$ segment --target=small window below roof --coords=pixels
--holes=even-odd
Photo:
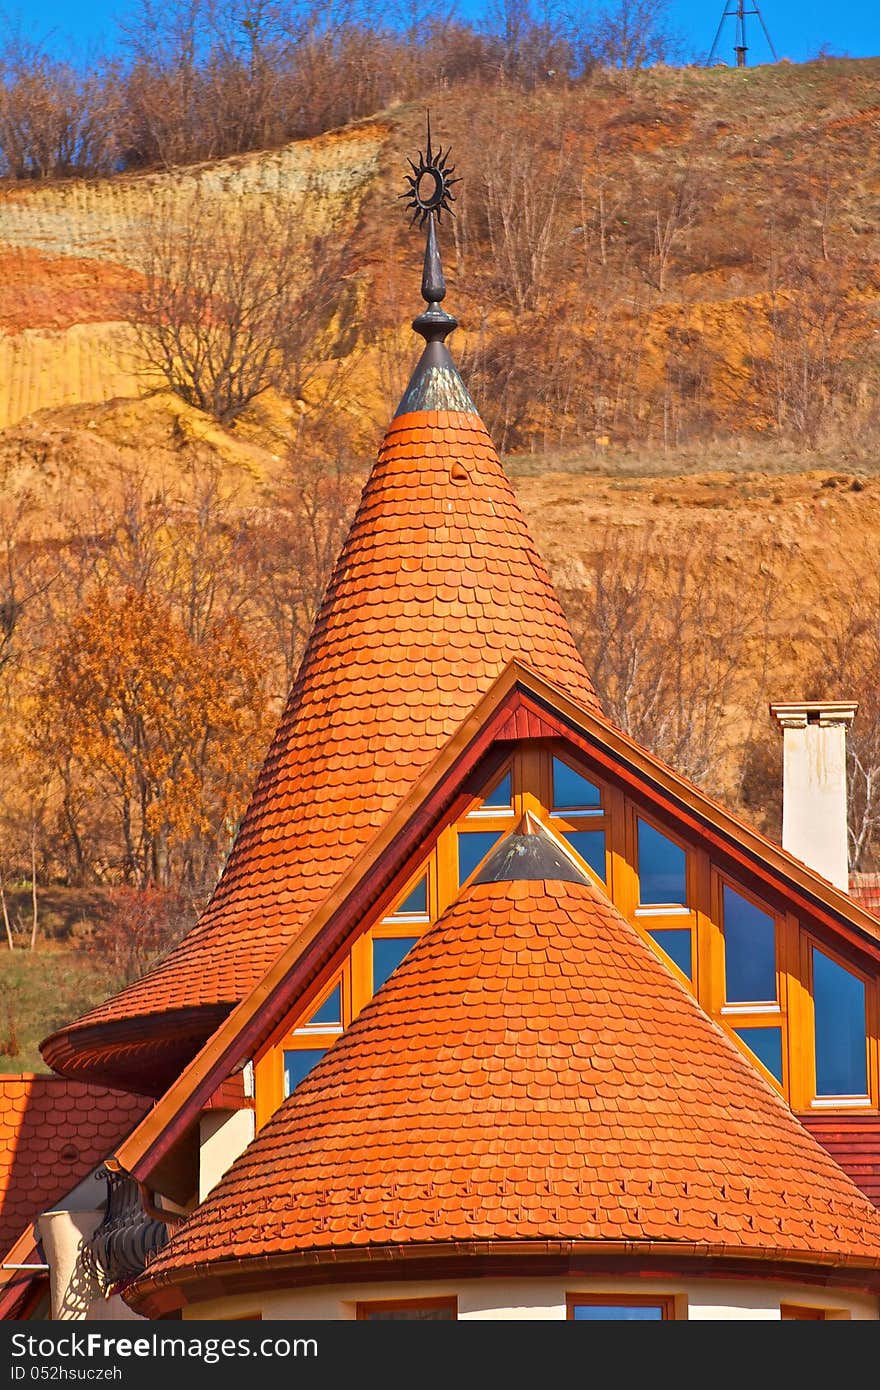
[[[865,985],[862,980],[814,946],[812,960],[817,1097],[866,1097],[868,1088],[867,1071],[866,997]]]
[[[561,833],[562,840],[567,841],[584,862],[589,866],[597,877],[604,883],[606,879],[606,836],[603,830],[591,831],[565,831]]]
[[[342,1028],[342,991],[341,983],[336,985],[329,995],[297,1029],[297,1033],[305,1028],[311,1029],[319,1027],[324,1028]]]
[[[777,1002],[776,955],[776,930],[774,918],[729,885],[724,883],[722,891],[722,908],[725,957],[725,995],[727,1003],[745,1004]]]
[[[597,815],[603,813],[600,789],[559,758],[552,757],[552,777],[553,813],[562,815],[579,814]]]
[[[417,937],[374,937],[372,941],[372,987],[374,994],[397,968],[417,940]]]
[[[512,812],[513,807],[512,798],[512,773],[509,769],[487,794],[482,801],[470,814],[475,815],[503,815]]]
[[[690,981],[693,979],[692,948],[692,933],[690,927],[666,928],[649,930],[649,935]]]
[[[404,899],[388,914],[389,919],[412,918],[427,919],[428,911],[428,892],[427,875],[424,875],[411,889]]]
[[[501,837],[497,831],[459,831],[457,838],[458,844],[458,881],[460,886],[467,880]]]
[[[645,820],[637,818],[637,841],[640,906],[685,906],[687,902],[686,867],[686,853],[682,847]]]
[[[284,1065],[284,1098],[288,1097],[307,1076],[325,1054],[326,1048],[305,1048],[284,1051],[283,1057]]]
[[[663,1297],[616,1296],[610,1295],[569,1295],[567,1299],[567,1311],[569,1320],[615,1321],[626,1320],[674,1320],[674,1299]]]
[[[781,1086],[783,1081],[782,1046],[782,1031],[780,1026],[770,1027],[738,1027],[733,1030]]]

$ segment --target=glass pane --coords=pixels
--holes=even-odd
[[[510,810],[512,806],[512,777],[509,770],[501,780],[486,797],[481,805],[486,809]]]
[[[728,1002],[771,1002],[777,999],[775,922],[771,916],[754,905],[726,884],[723,889],[723,923],[725,946],[726,998]]]
[[[640,886],[640,905],[686,905],[686,855],[683,849],[648,823],[638,819],[638,866]]]
[[[394,908],[391,916],[427,915],[427,878],[425,875],[413,888],[407,897]]]
[[[735,1032],[775,1078],[782,1084],[782,1039],[781,1028],[775,1027],[761,1028],[748,1027],[734,1029]]]
[[[605,831],[580,831],[565,833],[564,838],[603,882],[606,876],[605,841]]]
[[[373,992],[375,993],[397,967],[414,944],[417,938],[413,937],[402,937],[398,938],[374,938],[372,951],[373,963]]]
[[[305,1078],[325,1053],[326,1049],[284,1050],[284,1091],[285,1097],[289,1096],[293,1091]]]
[[[574,810],[601,810],[601,795],[599,789],[561,760],[553,758],[553,807],[555,811]]]
[[[573,1310],[574,1320],[663,1320],[663,1305],[640,1304],[636,1305],[596,1304],[577,1304]]]
[[[867,1094],[865,989],[863,981],[813,947],[813,993],[814,997],[817,1092],[818,1096],[853,1095],[862,1096]]]
[[[305,1026],[321,1025],[328,1026],[341,1026],[341,985],[337,985],[327,998],[306,1021]]]
[[[466,880],[501,837],[495,831],[478,831],[474,832],[458,832],[459,886]]]
[[[689,928],[677,928],[653,930],[649,933],[661,948],[688,978],[692,979],[692,943],[691,932]]]

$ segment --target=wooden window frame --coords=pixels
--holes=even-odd
[[[827,1308],[787,1302],[780,1304],[780,1320],[828,1320],[828,1312]]]
[[[720,997],[719,1012],[726,1020],[745,1019],[754,1020],[747,1024],[741,1022],[731,1023],[731,1026],[761,1026],[757,1019],[776,1019],[784,1015],[785,975],[783,968],[783,936],[785,928],[785,914],[734,877],[720,868],[712,866],[712,909],[720,934],[721,950]],[[776,987],[776,1000],[728,1001],[726,993],[726,942],[723,899],[725,886],[771,920],[774,930],[775,955],[774,972]]]
[[[356,1302],[356,1320],[369,1320],[369,1312],[392,1312],[408,1308],[425,1309],[447,1308],[453,1310],[454,1320],[458,1320],[458,1303],[457,1296],[447,1296],[445,1297],[400,1299],[392,1300],[364,1300]]]
[[[627,888],[622,895],[622,901],[612,900],[652,949],[686,986],[691,994],[699,1000],[702,975],[699,928],[699,864],[698,853],[693,846],[639,805],[627,799],[625,803],[624,836],[624,852]],[[645,904],[640,903],[640,885],[638,843],[638,823],[640,819],[681,849],[685,856],[685,883],[687,903],[683,905]],[[692,975],[688,977],[650,933],[659,930],[690,930]]]
[[[573,759],[567,749],[564,753],[553,747],[548,754],[546,813],[551,819],[562,822],[570,820],[574,822],[573,829],[583,822],[603,819],[607,813],[604,780],[596,778],[595,773],[585,771],[578,758]],[[561,762],[577,775],[595,787],[599,793],[600,801],[598,808],[556,807],[553,791],[554,787],[553,767],[554,761]]]
[[[804,984],[804,1044],[807,1063],[806,1107],[813,1113],[865,1113],[876,1111],[880,1102],[878,1078],[878,1056],[880,1049],[880,985],[865,971],[802,925],[800,936],[801,962],[801,977]],[[813,948],[863,983],[865,994],[866,1080],[867,1092],[865,1096],[819,1096],[817,1092],[817,1063],[815,1045],[815,1008],[813,974]]]
[[[582,1294],[568,1292],[566,1296],[566,1320],[576,1320],[574,1311],[577,1306],[615,1306],[636,1307],[641,1306],[662,1307],[662,1320],[676,1320],[676,1296],[671,1294],[649,1295],[614,1293],[596,1293]]]
[[[582,760],[560,744],[554,744],[545,750],[541,750],[534,790],[535,804],[533,808],[544,826],[553,836],[561,848],[598,888],[607,896],[612,897],[613,851],[613,836],[610,809],[613,798],[608,782],[585,765]],[[600,796],[600,807],[579,811],[575,808],[554,809],[553,800],[553,759],[563,762],[575,773],[596,786]],[[605,875],[601,879],[568,838],[568,834],[599,832],[605,833]]]

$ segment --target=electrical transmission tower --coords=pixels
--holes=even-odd
[[[733,18],[735,22],[735,38],[734,49],[737,67],[745,67],[748,45],[746,39],[746,19],[750,16],[756,16],[775,62],[779,60],[758,5],[757,0],[753,0],[751,8],[745,8],[745,0],[725,0],[725,5],[707,61],[707,66],[711,65],[715,58],[725,21],[729,18]]]

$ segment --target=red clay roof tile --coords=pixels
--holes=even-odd
[[[145,1115],[150,1103],[142,1097],[47,1074],[0,1075],[0,1248],[5,1253],[30,1221],[63,1197],[97,1166]]]
[[[468,713],[512,659],[521,659],[596,709],[595,695],[552,587],[485,427],[475,414],[429,412],[396,417],[387,433],[317,618],[304,659],[223,875],[201,920],[180,945],[152,972],[63,1031],[64,1050],[47,1040],[44,1056],[69,1074],[101,1076],[101,1056],[92,1033],[76,1058],[77,1029],[197,1006],[231,1005],[246,994],[304,924]],[[451,467],[466,452],[469,460],[467,481],[452,480]]]
[[[475,883],[421,940],[372,1001],[148,1268],[134,1298],[246,1257],[264,1259],[267,1286],[278,1282],[270,1258],[372,1243],[392,1247],[418,1242],[523,1238],[656,1241],[685,1258],[723,1247],[732,1257],[765,1254],[831,1267],[842,1262],[875,1270],[880,1262],[880,1215],[601,893],[587,884],[532,882],[516,897],[505,882]],[[552,981],[544,973],[548,938],[562,947]],[[493,1020],[483,1003],[487,994],[502,1006]]]

